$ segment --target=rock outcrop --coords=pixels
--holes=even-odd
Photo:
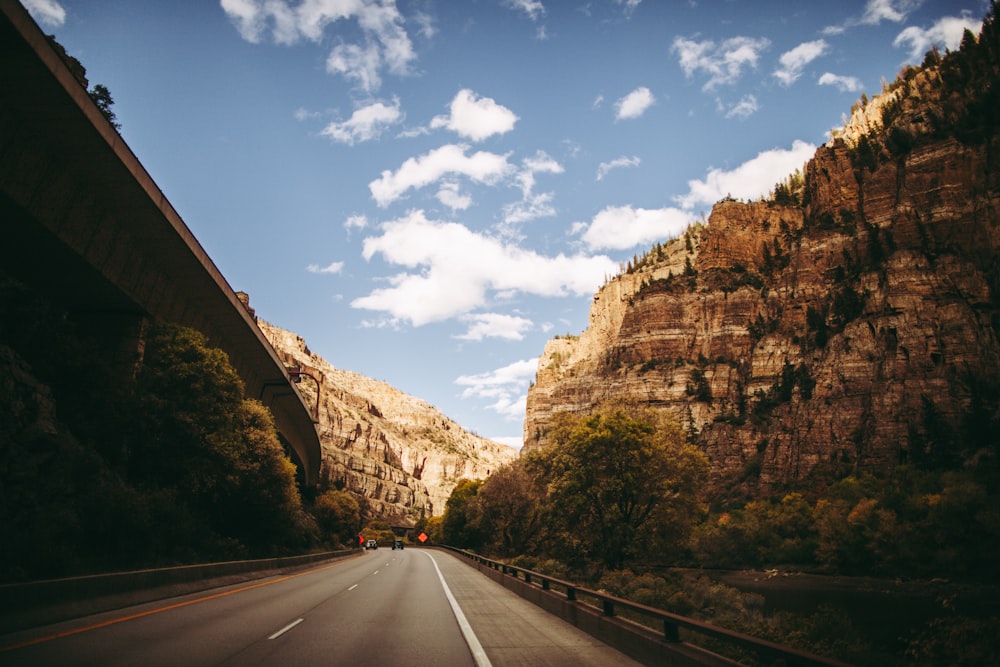
[[[301,336],[258,320],[259,326],[288,366],[300,367],[319,382],[320,389],[318,426],[323,453],[321,484],[346,489],[367,503],[371,513],[394,522],[411,523],[420,518],[442,513],[447,499],[459,478],[484,479],[500,466],[518,456],[514,449],[469,433],[425,402],[395,389],[389,385],[352,372],[335,368],[323,358],[310,351]],[[297,386],[311,406],[315,405],[317,385],[308,378]]]
[[[889,468],[903,461],[975,456],[997,437],[987,431],[1000,413],[1000,259],[1000,150],[991,84],[963,97],[945,63],[908,70],[884,95],[862,106],[828,144],[819,148],[803,172],[778,185],[768,200],[746,203],[718,202],[706,223],[651,251],[595,294],[588,327],[580,336],[554,339],[545,346],[527,402],[525,449],[544,446],[551,418],[558,411],[586,412],[607,401],[623,401],[673,412],[712,461],[714,479],[766,487],[801,480],[813,474]],[[981,76],[997,81],[996,64],[986,66]]]

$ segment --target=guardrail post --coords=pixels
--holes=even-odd
[[[571,587],[567,587],[566,594],[568,601],[576,601],[576,592],[575,588]]]
[[[541,582],[542,588],[542,589],[547,591],[550,590],[550,583],[548,579],[543,578]]]
[[[680,642],[679,629],[676,624],[667,619],[664,619],[663,624],[663,632],[665,641],[673,643]]]
[[[525,582],[530,584],[532,580],[531,575],[531,573],[526,571],[525,573],[524,571]]]
[[[609,616],[615,616],[614,604],[611,600],[605,599],[602,601],[603,611],[604,615]]]

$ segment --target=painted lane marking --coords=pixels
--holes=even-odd
[[[157,608],[138,613],[112,619],[91,625],[64,631],[6,646],[0,646],[0,653],[27,647],[99,629],[120,623],[141,618],[203,602],[274,584],[339,566],[349,561],[343,560],[336,563],[267,581],[239,588]]]
[[[296,626],[304,621],[304,618],[299,618],[273,634],[268,637],[269,640],[273,640],[281,636]]]
[[[438,575],[443,589],[466,641],[471,651],[477,667],[492,667],[492,664],[449,587],[434,557],[429,553],[425,551],[423,553],[430,558]]]
[[[354,584],[347,589],[348,591],[352,591],[358,587],[358,584]]]

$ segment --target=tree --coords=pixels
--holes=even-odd
[[[242,400],[237,413],[237,425],[223,452],[229,472],[226,476],[227,483],[222,485],[223,500],[219,508],[225,533],[236,537],[245,544],[256,547],[266,547],[278,544],[291,545],[301,538],[303,511],[295,476],[296,468],[283,449],[271,414],[258,400]]]
[[[356,499],[350,494],[342,490],[331,489],[319,496],[316,500],[313,507],[313,513],[320,528],[325,535],[329,535],[342,544],[354,543],[361,526],[361,516],[360,507]]]
[[[114,101],[107,87],[102,84],[97,84],[88,91],[88,94],[97,106],[107,121],[117,130],[121,130],[121,124],[117,122],[117,117],[112,109]]]
[[[225,543],[235,540],[241,545],[267,552],[276,546],[288,546],[304,538],[310,528],[304,514],[295,480],[295,467],[283,450],[271,414],[259,402],[243,399],[244,385],[223,351],[209,346],[204,335],[190,328],[161,323],[151,325],[147,333],[143,366],[138,376],[136,400],[139,407],[135,430],[129,449],[129,480],[148,493],[161,494],[182,513],[189,512],[193,521],[208,530],[203,539],[209,542],[215,533]]]
[[[513,556],[527,553],[542,529],[542,505],[544,501],[544,490],[526,470],[521,459],[499,468],[483,483],[475,500],[478,527],[492,548],[502,555]]]
[[[243,399],[244,385],[223,351],[208,346],[206,336],[193,329],[161,323],[151,325],[146,335],[144,362],[138,378],[137,393],[139,422],[130,452],[130,477],[137,482],[159,486],[175,486],[197,496],[210,496],[214,485],[225,473],[220,447],[237,426],[236,417]]]
[[[669,540],[685,541],[698,505],[696,491],[707,476],[708,462],[703,454],[685,442],[679,425],[650,414],[635,418],[620,409],[583,416],[562,413],[557,416],[551,434],[551,446],[528,455],[526,463],[530,472],[548,481],[548,506],[551,519],[561,532],[558,539],[582,550],[588,558],[606,568],[619,569],[644,546]]]
[[[446,502],[445,509],[441,524],[441,538],[444,543],[453,546],[475,549],[479,547],[481,542],[481,534],[478,526],[470,517],[470,506],[483,484],[483,480],[471,480],[463,478],[459,480]]]

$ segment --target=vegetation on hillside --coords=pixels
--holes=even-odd
[[[65,312],[14,280],[0,280],[0,531],[0,582],[136,568],[296,553],[319,547],[352,544],[364,518],[357,502],[343,491],[320,489],[319,497],[303,499],[296,483],[295,469],[279,438],[270,413],[260,402],[244,398],[243,384],[223,352],[208,345],[198,331],[163,323],[151,323],[145,332],[143,361],[133,384],[116,375],[102,351],[102,342],[88,338]]]
[[[680,555],[676,549],[691,531],[700,506],[698,490],[707,479],[708,463],[703,454],[687,443],[677,424],[651,412],[631,415],[622,407],[608,406],[602,411],[581,417],[563,413],[552,430],[552,445],[529,453],[482,481],[461,480],[449,500],[435,538],[445,543],[480,549],[506,556],[524,556],[558,560],[577,571],[590,573],[619,569],[649,553]]]

